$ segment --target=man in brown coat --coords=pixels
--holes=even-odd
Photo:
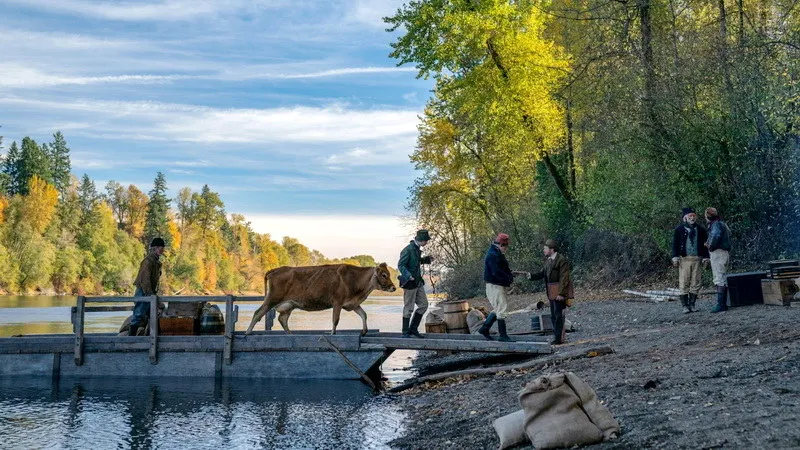
[[[556,345],[561,344],[565,341],[564,334],[565,312],[568,300],[572,300],[572,285],[569,264],[566,258],[558,252],[558,245],[553,239],[548,239],[545,243],[543,252],[546,259],[542,271],[529,273],[529,279],[535,280],[543,278],[546,284],[548,297],[550,301],[551,317],[554,333],[554,340],[550,343]]]
[[[165,243],[162,238],[158,237],[152,240],[148,253],[141,263],[138,274],[134,282],[136,289],[133,297],[153,296],[157,294],[157,289],[159,280],[161,273],[161,264],[159,257],[163,254],[165,247]],[[149,320],[150,310],[150,302],[135,302],[133,316],[130,323],[129,336],[136,336],[139,330]]]

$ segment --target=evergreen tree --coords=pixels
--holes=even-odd
[[[8,186],[6,191],[10,196],[19,193],[19,181],[18,170],[20,154],[16,141],[13,141],[3,162],[3,172],[7,177]]]
[[[70,150],[62,133],[58,130],[53,136],[53,142],[48,146],[50,163],[50,170],[52,178],[52,183],[61,195],[63,196],[70,184],[70,174],[71,166],[69,154]]]
[[[164,239],[168,248],[171,243],[171,237],[169,231],[169,225],[168,210],[170,201],[166,194],[167,188],[165,175],[159,171],[154,181],[154,187],[149,193],[149,199],[145,223],[144,238],[145,245],[148,245],[151,240],[156,237],[160,237]]]
[[[50,160],[48,155],[35,141],[29,137],[24,137],[21,144],[20,156],[17,163],[18,193],[23,194],[28,194],[28,182],[34,175],[49,183],[53,182],[50,169]]]
[[[4,170],[0,174],[0,196],[8,195],[8,190],[10,186],[10,177],[6,174]],[[0,151],[4,147],[2,146],[3,136],[0,136]],[[3,157],[3,161],[1,167],[5,168],[5,157]]]
[[[100,197],[97,191],[94,183],[87,174],[84,174],[78,187],[77,192],[77,201],[79,213],[79,224],[77,240],[80,248],[86,250],[92,248],[92,235],[91,231],[95,228],[96,217],[94,211]]]

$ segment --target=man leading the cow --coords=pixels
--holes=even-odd
[[[156,295],[161,272],[161,264],[159,257],[164,253],[165,247],[165,243],[162,238],[156,237],[151,241],[148,253],[141,263],[137,276],[134,282],[135,290],[134,297],[143,297]],[[140,328],[144,326],[144,323],[150,321],[150,302],[135,302],[133,314],[130,324],[129,332],[129,336],[136,336]]]
[[[422,318],[428,307],[428,303],[421,271],[421,264],[429,264],[433,261],[431,256],[422,257],[421,249],[427,245],[430,240],[429,230],[422,229],[416,232],[415,237],[401,252],[398,264],[400,287],[404,289],[404,303],[402,329],[403,337],[423,337],[418,331]],[[414,309],[416,304],[416,312]]]
[[[679,280],[680,298],[684,314],[697,311],[695,304],[701,285],[702,266],[708,264],[709,256],[709,251],[704,245],[707,240],[707,231],[697,223],[697,216],[694,209],[687,207],[682,210],[683,218],[682,223],[674,229],[672,243],[672,265],[679,268]]]

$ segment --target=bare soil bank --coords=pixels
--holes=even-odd
[[[488,376],[462,376],[423,384],[398,394],[408,415],[407,435],[390,443],[395,449],[496,449],[499,443],[491,423],[496,418],[519,409],[516,392],[527,382],[543,374],[560,370],[573,371],[589,383],[621,424],[623,433],[618,439],[592,446],[599,449],[685,448],[800,449],[800,304],[789,307],[759,305],[732,309],[725,313],[711,314],[711,296],[698,299],[699,312],[683,315],[679,304],[620,300],[579,301],[568,312],[567,318],[575,322],[578,330],[567,335],[567,344],[555,348],[557,353],[609,344],[616,353],[599,357],[565,361],[543,369],[506,372]],[[464,353],[442,357],[426,352],[414,364],[425,373],[450,370],[455,366],[482,367],[485,355]],[[521,312],[508,318],[509,332],[530,330],[530,312]],[[511,296],[511,310],[526,308],[543,298],[539,294]],[[475,299],[473,305],[485,305],[485,299]]]

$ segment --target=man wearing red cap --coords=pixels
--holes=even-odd
[[[490,330],[494,322],[497,321],[500,336],[498,340],[504,342],[512,341],[507,334],[506,321],[508,305],[507,298],[507,289],[511,285],[514,276],[505,257],[510,241],[509,235],[500,232],[486,253],[484,268],[484,280],[486,284],[486,291],[487,297],[493,308],[493,312],[489,314],[479,331],[486,339],[493,340],[490,336]]]

